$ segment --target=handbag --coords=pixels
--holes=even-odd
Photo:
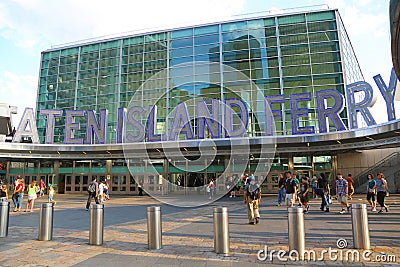
[[[20,192],[15,192],[14,194],[14,198],[15,196],[16,198],[20,196]]]
[[[332,198],[330,194],[328,197],[328,203],[330,204],[334,203],[332,201]]]
[[[208,185],[206,188],[206,192],[209,193],[210,193],[210,187]]]

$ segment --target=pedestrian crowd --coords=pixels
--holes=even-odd
[[[309,194],[314,198],[320,197],[321,201],[320,210],[326,212],[330,212],[330,205],[332,204],[331,185],[325,173],[320,173],[319,178],[315,174],[311,180],[306,176],[301,176],[301,181],[297,180],[290,171],[278,175],[278,206],[281,206],[283,202],[289,207],[294,206],[298,201],[298,206],[304,206],[304,212],[307,213],[309,209]],[[367,180],[366,198],[371,206],[371,211],[376,211],[376,201],[380,206],[379,213],[382,213],[384,209],[388,213],[388,207],[385,203],[385,197],[389,196],[389,191],[388,184],[383,173],[379,173],[376,180],[372,174],[368,174]],[[335,197],[341,206],[340,214],[344,214],[350,211],[350,205],[348,201],[351,200],[355,191],[354,189],[352,175],[349,173],[345,179],[341,173],[338,173],[334,182],[333,189],[334,187],[336,195]],[[312,193],[309,193],[309,191],[310,186]]]
[[[89,183],[87,191],[88,193],[88,198],[86,204],[86,210],[89,210],[90,205],[92,201],[93,199],[97,205],[105,202],[106,200],[110,200],[109,191],[109,185],[107,181],[105,180],[98,181],[97,177],[93,175],[92,181]]]
[[[18,175],[13,182],[9,193],[9,186],[5,183],[1,185],[0,198],[7,200],[11,197],[13,205],[13,212],[33,212],[34,208],[35,200],[39,197],[44,197],[47,189],[48,197],[48,202],[53,202],[55,205],[54,196],[55,192],[52,184],[47,185],[41,178],[38,184],[36,180],[33,180],[30,184],[25,184],[25,180],[20,176]],[[24,195],[27,195],[27,200],[26,205],[24,210],[23,208],[23,203]]]
[[[333,197],[340,205],[340,209],[339,214],[344,214],[350,212],[350,205],[349,201],[353,199],[354,189],[352,174],[348,174],[345,179],[341,173],[337,173],[335,181],[331,182],[325,173],[320,173],[318,178],[315,174],[311,179],[305,175],[298,177],[293,175],[291,171],[287,171],[278,175],[278,206],[284,205],[288,207],[298,206],[303,208],[303,213],[308,213],[310,207],[309,203],[311,198],[321,198],[320,210],[326,212],[331,212],[330,207],[333,203]],[[254,175],[249,175],[245,174],[240,178],[228,177],[225,182],[226,187],[228,191],[227,195],[231,198],[237,196],[242,186],[244,188],[243,195],[248,214],[249,224],[259,224],[260,218],[259,205],[261,201],[261,186],[256,181]],[[388,184],[383,173],[379,173],[376,180],[373,175],[369,173],[366,184],[366,199],[371,206],[371,211],[377,211],[377,202],[380,207],[378,213],[389,212],[389,208],[385,203],[385,199],[389,194]],[[215,196],[215,182],[212,178],[207,187],[207,191],[211,200]],[[334,198],[331,194],[335,192]]]

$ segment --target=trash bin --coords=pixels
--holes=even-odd
[[[352,226],[353,238],[354,248],[357,249],[370,249],[370,238],[369,234],[368,219],[367,206],[366,204],[362,204],[356,203],[358,204],[352,204]]]
[[[4,201],[6,202],[0,202],[0,237],[7,237],[8,233],[9,220],[10,202]]]
[[[161,249],[162,247],[162,230],[161,211],[161,207],[157,206],[153,206],[155,207],[148,207],[147,210],[147,220],[148,242],[148,249],[150,250],[154,250]]]
[[[43,241],[47,241],[52,240],[53,230],[53,223],[54,207],[54,203],[42,203],[41,205],[40,214],[39,229],[38,240]]]
[[[305,250],[305,240],[304,219],[304,215],[303,208],[299,207],[289,207],[288,210],[288,233],[289,251],[295,250],[300,254],[298,255],[303,255]]]
[[[104,205],[102,204],[91,204],[90,209],[90,219],[89,240],[89,244],[92,245],[101,245],[103,244],[104,222]]]
[[[230,251],[229,228],[229,219],[228,208],[224,207],[217,207],[215,208],[214,209],[213,215],[214,221],[214,248],[216,253],[219,254],[229,255]]]

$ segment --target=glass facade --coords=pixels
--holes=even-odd
[[[67,110],[96,110],[98,115],[101,109],[108,109],[107,143],[116,143],[117,109],[127,107],[133,95],[147,80],[156,79],[142,93],[141,97],[144,109],[149,104],[157,104],[158,109],[156,131],[161,132],[167,128],[167,116],[178,103],[197,97],[203,97],[223,100],[234,97],[227,88],[247,83],[242,90],[250,90],[254,84],[267,96],[284,94],[285,100],[283,104],[274,104],[273,109],[283,109],[285,115],[275,120],[276,135],[292,135],[290,95],[309,91],[312,96],[311,101],[299,102],[299,108],[309,108],[308,116],[300,119],[300,127],[313,126],[318,134],[318,118],[315,95],[317,91],[334,88],[345,96],[345,84],[364,79],[337,10],[328,10],[315,12],[250,19],[126,37],[98,42],[48,50],[42,53],[39,85],[37,101],[37,123],[40,139],[44,143],[46,118],[38,113],[43,109],[58,109]],[[209,80],[199,79],[195,62],[206,62],[220,65],[220,68],[210,68],[210,73],[221,77],[221,84],[214,84]],[[60,117],[55,120],[54,143],[62,143],[64,139],[65,117]],[[252,81],[231,80],[224,83],[224,77],[228,74],[229,68],[237,69]],[[255,120],[250,113],[248,129],[248,136],[263,135]],[[85,124],[81,123],[80,130],[76,131],[75,138],[84,138],[86,133]],[[347,126],[348,122],[345,108],[340,115]],[[153,76],[161,71],[166,73],[161,76]],[[76,118],[76,122],[83,122],[85,118]],[[184,83],[189,75],[191,83]],[[334,131],[334,126],[329,124],[330,131]]]

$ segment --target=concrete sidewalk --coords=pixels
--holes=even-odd
[[[285,207],[276,207],[276,197],[264,197],[261,206],[261,221],[259,225],[248,225],[246,211],[242,198],[224,198],[210,205],[192,209],[177,208],[162,204],[150,197],[124,196],[112,196],[111,200],[105,203],[105,226],[103,246],[88,246],[89,212],[84,210],[87,195],[57,195],[54,217],[53,241],[38,241],[39,204],[46,199],[39,198],[34,213],[10,213],[9,237],[0,239],[0,266],[164,266],[225,266],[292,265],[328,265],[381,266],[395,265],[395,263],[369,262],[365,261],[355,263],[347,260],[330,260],[327,254],[319,261],[292,261],[285,255],[286,262],[278,259],[277,255],[273,255],[273,261],[260,261],[257,257],[257,252],[267,246],[269,250],[288,250],[287,231],[287,212]],[[314,249],[319,256],[323,249],[337,249],[336,241],[340,238],[347,240],[349,250],[353,247],[350,214],[339,215],[340,204],[334,203],[329,214],[319,211],[320,198],[311,201],[310,213],[305,214],[306,246],[308,250]],[[370,257],[373,261],[379,255],[394,255],[400,263],[400,196],[393,195],[386,200],[390,207],[389,213],[380,214],[369,212],[369,223],[372,249],[373,253]],[[213,208],[217,206],[224,206],[229,208],[231,252],[229,256],[216,255],[213,251]],[[151,205],[158,205],[162,207],[163,246],[162,250],[148,251],[147,246],[147,225],[146,208]],[[366,203],[363,196],[355,196],[352,203]]]

